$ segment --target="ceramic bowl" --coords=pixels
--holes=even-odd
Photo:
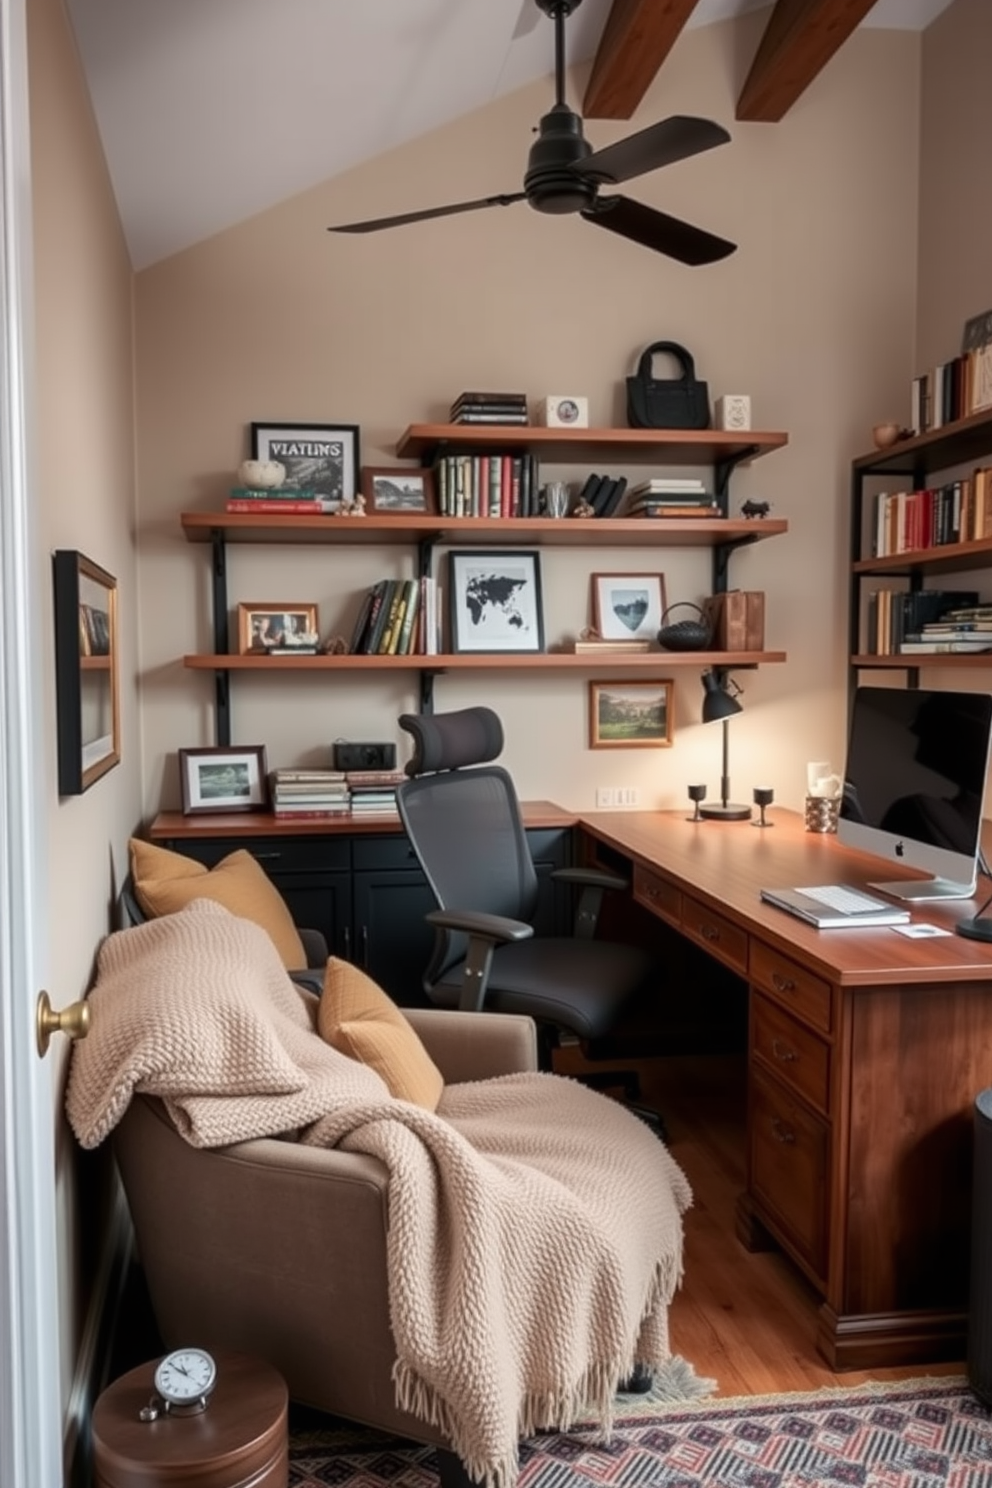
[[[875,425],[872,431],[873,442],[877,448],[887,448],[896,442],[900,436],[900,426],[892,421]]]

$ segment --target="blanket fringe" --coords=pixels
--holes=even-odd
[[[549,1429],[565,1431],[591,1414],[603,1440],[608,1442],[613,1429],[615,1400],[621,1383],[629,1378],[638,1364],[657,1372],[667,1363],[667,1359],[639,1357],[634,1347],[623,1359],[594,1363],[570,1389],[550,1392],[527,1392],[519,1406],[517,1433],[518,1441]],[[470,1441],[445,1398],[405,1362],[396,1359],[392,1372],[397,1408],[438,1429],[450,1443],[470,1477],[486,1488],[514,1488],[519,1470],[516,1442],[504,1455],[493,1460],[479,1455],[479,1443]],[[659,1261],[653,1273],[641,1319],[643,1324],[658,1307],[667,1307],[682,1279],[682,1254]]]

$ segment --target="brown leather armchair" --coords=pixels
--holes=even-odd
[[[302,1146],[286,1139],[259,1139],[216,1150],[192,1148],[176,1131],[159,1099],[136,1095],[114,1134],[114,1145],[157,1326],[167,1348],[189,1343],[253,1354],[271,1363],[284,1377],[293,1400],[403,1436],[437,1445],[443,1483],[465,1483],[464,1470],[437,1428],[396,1408],[391,1373],[395,1352],[390,1328],[386,1265],[387,1169],[376,1158],[335,1149]],[[495,1014],[482,1018],[459,1010],[404,1010],[448,1084],[537,1069],[537,1030],[529,1017]]]

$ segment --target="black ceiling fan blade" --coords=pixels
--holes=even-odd
[[[688,265],[696,266],[720,260],[736,250],[736,245],[681,220],[636,201],[620,196],[598,199],[593,207],[580,213],[584,219]]]
[[[525,193],[519,193],[495,195],[486,198],[403,214],[331,227],[326,230],[333,232],[361,234],[421,221],[497,206],[507,206],[525,199]]]
[[[730,141],[729,131],[712,121],[690,116],[673,116],[606,147],[575,163],[571,168],[582,174],[610,182],[619,183]]]

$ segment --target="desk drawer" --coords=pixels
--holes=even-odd
[[[635,864],[633,874],[633,898],[650,911],[677,928],[681,927],[682,913],[682,896],[680,891],[672,884],[639,864]]]
[[[755,939],[751,948],[750,976],[753,983],[807,1024],[829,1034],[832,1028],[831,1009],[831,989],[828,983],[810,973],[800,965]]]
[[[823,1112],[829,1113],[830,1046],[774,1003],[758,993],[753,993],[751,1005],[751,1056]]]
[[[788,1093],[777,1081],[766,1078],[752,1067],[748,1128],[750,1192],[779,1227],[817,1277],[825,1276],[827,1247],[827,1186],[829,1151],[829,1126]]]
[[[684,933],[721,961],[740,974],[746,976],[748,968],[748,936],[744,931],[700,902],[687,895],[682,896],[682,926]]]

